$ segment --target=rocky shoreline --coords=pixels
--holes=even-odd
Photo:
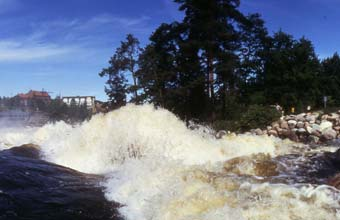
[[[266,135],[278,137],[284,139],[288,138],[293,141],[313,144],[317,144],[329,142],[340,138],[340,110],[335,113],[324,114],[321,112],[317,112],[303,113],[295,115],[288,115],[281,117],[281,119],[272,123],[272,124],[265,129],[254,129],[247,133],[258,135]]]

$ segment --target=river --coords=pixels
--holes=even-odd
[[[193,130],[187,128],[184,122],[165,109],[156,109],[150,105],[137,106],[129,105],[118,110],[105,114],[96,115],[89,121],[79,125],[70,125],[60,122],[39,127],[1,127],[0,132],[0,159],[6,168],[0,168],[0,178],[13,184],[23,177],[17,187],[11,188],[0,181],[0,209],[10,211],[0,219],[5,219],[11,215],[18,219],[34,219],[30,213],[34,212],[44,219],[59,219],[52,215],[59,213],[62,219],[77,219],[71,214],[80,211],[85,214],[78,219],[109,219],[146,220],[298,220],[321,220],[340,219],[340,194],[337,189],[326,184],[338,171],[337,157],[334,153],[338,146],[310,146],[266,136],[230,135],[218,140],[203,127]],[[15,205],[5,206],[8,202],[1,195],[26,199],[22,207],[26,207],[27,212],[19,212]],[[45,198],[28,186],[39,176],[39,187],[47,192]],[[59,208],[32,205],[35,201],[44,204],[58,199]],[[12,148],[25,144],[35,144],[34,150],[30,147]],[[26,148],[31,149],[37,157],[27,156]],[[95,209],[89,209],[94,204],[98,204]],[[53,192],[53,187],[57,190],[57,194]],[[21,169],[21,176],[16,176]],[[59,181],[63,184],[52,184]],[[58,194],[64,199],[59,200]],[[32,176],[27,177],[26,172]]]

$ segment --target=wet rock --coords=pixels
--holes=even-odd
[[[268,135],[277,137],[278,136],[278,132],[275,130],[269,130],[268,133]]]
[[[282,136],[283,138],[287,138],[291,140],[296,142],[300,140],[299,139],[296,133],[290,130],[287,130],[282,132]]]
[[[327,184],[334,187],[338,189],[340,189],[340,173],[339,173],[334,176],[335,177],[330,178],[327,182]]]
[[[218,140],[219,139],[223,138],[223,136],[224,136],[228,133],[224,130],[221,130],[217,132],[215,136]]]
[[[257,128],[258,129],[254,129],[256,130],[254,131],[256,135],[263,135],[263,131],[261,129]]]

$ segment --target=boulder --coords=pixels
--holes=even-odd
[[[312,132],[310,133],[313,133],[315,131],[321,132],[321,128],[320,125],[316,124],[312,124],[311,127],[312,125]]]
[[[309,137],[308,135],[307,141],[310,143],[316,144],[319,143],[320,138],[316,136],[312,135],[310,135]]]
[[[327,117],[328,122],[329,121],[333,121],[334,122],[338,120],[339,120],[339,115],[335,113],[333,113]]]
[[[280,127],[283,129],[288,129],[289,127],[288,122],[284,120],[281,120],[280,123]]]
[[[254,129],[256,130],[254,131],[256,135],[263,135],[263,131],[261,129],[257,128],[258,129]]]
[[[296,131],[300,134],[304,134],[307,133],[306,129],[302,128],[300,128]]]
[[[279,128],[280,126],[278,122],[273,122],[271,125],[273,129]]]
[[[297,123],[297,121],[293,120],[289,120],[288,123],[289,128],[292,129],[296,127]]]
[[[329,116],[326,114],[321,116],[321,120],[323,121],[327,120]]]
[[[313,129],[311,126],[306,126],[306,130],[310,135],[312,133]]]
[[[330,128],[332,128],[333,124],[331,122],[327,121],[322,121],[320,125],[320,130],[321,132]]]
[[[296,126],[298,129],[302,128],[306,127],[305,126],[304,122],[300,121],[298,121]]]
[[[290,130],[285,130],[284,132],[283,130],[281,137],[290,139],[291,140],[297,142],[299,139],[295,132],[294,132]]]
[[[337,133],[334,129],[330,128],[328,128],[322,131],[322,138],[324,138],[326,140],[331,140],[336,138],[337,137]]]
[[[219,139],[223,138],[223,136],[227,135],[227,132],[225,130],[221,130],[217,132],[215,136],[218,140]]]
[[[309,122],[315,122],[317,120],[318,116],[318,115],[313,114],[309,114],[305,116],[305,120]]]
[[[288,115],[284,117],[284,120],[288,121],[291,120],[296,120],[296,115]]]
[[[312,135],[319,137],[321,137],[322,133],[320,131],[314,130],[313,130],[311,134]]]
[[[307,120],[305,118],[306,114],[307,113],[300,113],[302,114],[298,114],[296,117],[296,120],[299,121],[303,122]]]
[[[275,130],[269,130],[268,133],[268,135],[277,137],[278,136],[278,132]]]

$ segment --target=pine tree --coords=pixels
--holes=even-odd
[[[127,94],[132,92],[133,96],[131,99],[133,102],[137,102],[138,98],[138,85],[136,73],[138,69],[138,59],[140,51],[139,42],[137,38],[130,34],[128,34],[125,41],[121,41],[121,47],[117,48],[115,54],[111,58],[109,62],[109,67],[104,69],[98,74],[102,77],[108,77],[106,84],[105,90],[109,98],[111,103],[111,107],[116,108],[126,104],[127,100]],[[133,82],[132,86],[128,84],[128,78],[131,76]]]
[[[110,66],[107,68],[103,69],[101,73],[98,74],[102,77],[107,76],[108,78],[107,82],[106,83],[105,91],[107,94],[109,98],[111,104],[111,108],[118,108],[126,104],[127,83],[127,79],[125,77],[122,72],[122,66],[121,57],[120,59],[118,53],[117,53],[111,58],[110,62],[109,60]]]

